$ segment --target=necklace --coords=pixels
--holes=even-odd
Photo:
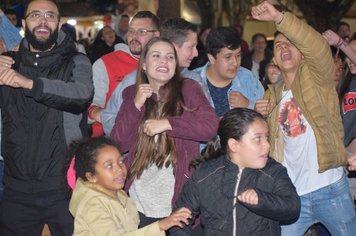
[[[284,92],[283,96],[281,98],[278,102],[276,101],[275,105],[273,107],[267,115],[266,118],[270,118],[272,113],[275,109],[275,108],[279,106],[281,102],[286,96],[286,95],[290,93],[291,91],[290,89],[286,90],[285,89],[285,85],[284,83],[282,93]],[[271,99],[271,95],[270,95],[268,104],[270,104]]]

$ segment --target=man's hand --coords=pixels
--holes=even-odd
[[[1,73],[6,70],[10,69],[12,65],[13,64],[15,63],[13,59],[11,57],[5,56],[0,55],[0,73]]]
[[[338,45],[342,39],[341,39],[339,35],[338,35],[334,32],[331,30],[326,30],[322,35],[327,41],[329,45],[334,46]]]
[[[244,108],[248,107],[249,103],[249,100],[243,95],[239,92],[235,91],[232,91],[229,95],[229,103],[230,107],[235,108]]]
[[[271,101],[266,99],[260,99],[256,101],[255,106],[255,110],[261,114],[266,117],[266,115],[267,117],[271,108]]]
[[[253,18],[262,21],[273,21],[278,24],[279,23],[282,21],[283,17],[283,13],[282,13],[275,8],[272,4],[267,1],[265,1],[260,4],[256,6],[251,8],[251,14]]]
[[[12,69],[8,69],[0,74],[0,85],[6,85],[11,87],[18,88],[32,89],[33,85],[33,81],[24,76]]]

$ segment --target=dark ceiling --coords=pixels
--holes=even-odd
[[[115,12],[117,5],[117,1],[115,0],[61,0],[57,0],[60,6],[60,11],[62,16],[85,16],[100,15],[108,13]],[[13,1],[9,0],[5,1],[1,0],[0,7],[5,8],[11,8],[15,10],[21,14],[23,10],[26,5],[30,0],[17,1]]]

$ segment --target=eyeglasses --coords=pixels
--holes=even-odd
[[[49,22],[54,22],[58,21],[58,15],[52,12],[46,12],[34,11],[29,13],[25,16],[25,20],[27,18],[32,21],[37,21],[43,17]]]
[[[137,30],[133,29],[129,29],[128,31],[128,35],[135,35],[137,34],[139,36],[145,36],[148,34],[146,33],[153,32],[151,33],[158,31],[156,30],[139,29]]]

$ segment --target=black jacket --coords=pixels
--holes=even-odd
[[[65,186],[65,167],[67,146],[70,142],[83,136],[83,130],[79,127],[84,118],[83,113],[87,108],[93,95],[92,73],[90,61],[85,55],[76,53],[75,45],[71,39],[60,31],[56,46],[48,52],[30,52],[26,38],[21,43],[19,52],[12,55],[16,62],[14,69],[28,78],[33,80],[33,86],[31,90],[6,86],[0,86],[0,103],[3,126],[1,144],[2,155],[4,159],[4,182],[6,187],[19,191],[30,193],[59,189]]]
[[[287,174],[286,170],[282,165],[269,158],[266,167],[260,170],[252,169],[244,169],[239,177],[239,167],[225,157],[221,157],[201,164],[194,173],[190,180],[186,183],[177,202],[176,208],[186,207],[192,210],[193,214],[193,218],[200,213],[201,223],[204,229],[204,235],[215,236],[229,236],[233,235],[246,236],[252,235],[257,236],[280,235],[280,221],[290,221],[295,219],[299,216],[300,208],[300,200],[292,183]],[[250,187],[257,192],[259,201],[258,205],[249,205],[238,202],[235,197]],[[190,235],[191,229],[190,225],[182,229],[178,228],[171,229],[173,235]]]

